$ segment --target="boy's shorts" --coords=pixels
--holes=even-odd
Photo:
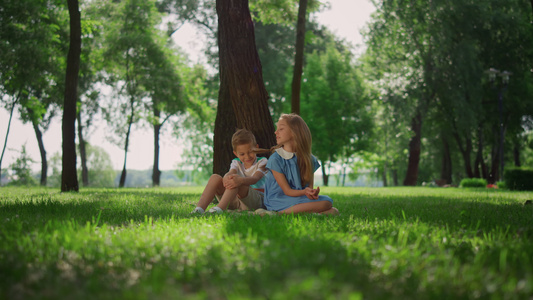
[[[255,210],[259,208],[265,208],[264,203],[264,193],[261,192],[249,186],[249,188],[247,196],[241,199],[238,196],[229,203],[228,209],[235,210]],[[221,196],[216,195],[217,200],[220,202]]]

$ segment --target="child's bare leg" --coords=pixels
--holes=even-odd
[[[295,205],[284,210],[279,212],[288,214],[295,213],[310,212],[321,213],[329,210],[332,209],[332,203],[328,201],[322,200],[324,201],[316,201],[298,204]]]
[[[226,189],[217,206],[223,210],[227,210],[228,206],[232,209],[246,210],[248,209],[244,203],[237,199],[237,194],[241,198],[246,197],[248,193],[248,186],[241,186],[234,189]],[[239,203],[232,203],[237,202]]]
[[[213,174],[210,178],[202,194],[197,206],[205,210],[209,204],[213,201],[215,195],[220,195],[224,194],[225,190],[223,183],[223,178],[217,174]]]

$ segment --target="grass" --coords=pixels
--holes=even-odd
[[[487,189],[399,188],[323,188],[322,193],[332,197],[341,214],[335,217],[315,215],[267,216],[228,213],[214,216],[189,216],[203,188],[111,189],[84,189],[78,193],[60,193],[54,189],[0,187],[0,298],[7,299],[349,299],[528,299],[533,295],[533,205],[523,205],[524,201],[533,198],[533,192],[515,192]]]

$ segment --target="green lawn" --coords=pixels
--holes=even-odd
[[[402,188],[323,188],[322,193],[332,197],[341,214],[335,218],[318,215],[264,216],[226,213],[222,215],[194,216],[189,215],[203,188],[115,189],[84,189],[79,193],[59,193],[57,189],[21,188],[4,188],[0,189],[0,299],[346,299],[531,299],[533,292],[533,205],[524,205],[525,200],[533,199],[533,192],[514,192],[484,189]]]

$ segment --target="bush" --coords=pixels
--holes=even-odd
[[[496,184],[499,190],[500,189],[508,189],[508,187],[505,181],[498,181]]]
[[[487,182],[485,179],[481,178],[467,178],[460,181],[460,187],[485,187],[487,186]]]
[[[533,169],[527,168],[507,168],[504,173],[504,177],[506,184],[507,188],[514,190],[533,190]]]

